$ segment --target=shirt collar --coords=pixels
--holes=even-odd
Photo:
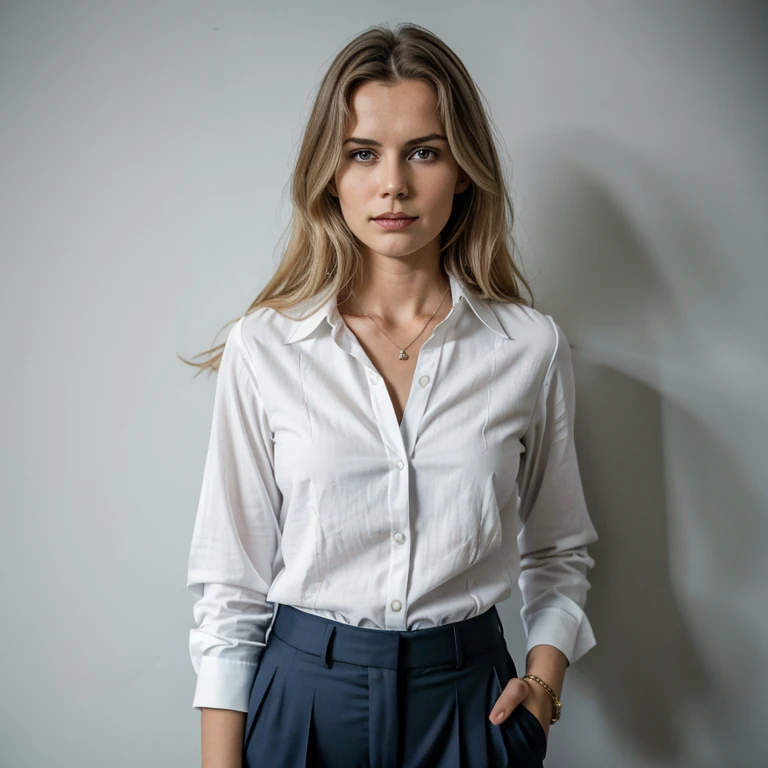
[[[338,310],[336,295],[327,299],[314,311],[303,319],[294,322],[288,335],[284,341],[283,345],[298,341],[308,336],[325,318],[330,326],[335,327],[341,320],[341,316]],[[463,286],[459,280],[449,273],[449,278],[451,291],[452,307],[456,307],[462,297],[467,302],[480,320],[491,330],[503,337],[509,339],[513,339],[503,328],[487,301],[464,290]],[[309,300],[298,305],[302,307],[308,306]]]

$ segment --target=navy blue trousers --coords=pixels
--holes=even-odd
[[[489,720],[490,711],[507,682],[518,674],[507,648],[500,619],[495,607],[478,616],[458,622],[408,632],[357,627],[319,617],[286,605],[276,605],[277,612],[251,688],[243,745],[243,768],[493,768],[505,766],[541,767],[547,751],[546,732],[534,714],[521,704],[498,726]]]

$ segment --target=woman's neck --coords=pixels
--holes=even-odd
[[[420,270],[396,275],[385,273],[378,273],[373,278],[339,294],[338,301],[339,311],[344,314],[355,315],[367,314],[393,327],[410,323],[415,319],[430,317],[445,299],[446,293],[450,294],[450,284],[448,276],[441,269],[431,275]]]

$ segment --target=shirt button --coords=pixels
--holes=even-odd
[[[419,381],[420,387],[424,387],[429,383],[430,379],[431,378],[427,375],[423,375],[425,376],[420,377]]]
[[[400,611],[402,607],[402,605],[400,601],[399,600],[396,600],[392,601],[391,606],[394,611]]]
[[[371,383],[376,384],[379,382],[379,378],[380,378],[376,373],[372,372],[369,375]]]
[[[402,544],[404,542],[405,538],[404,534],[401,532],[396,532],[393,537],[397,542]]]
[[[397,468],[399,469],[403,469],[404,467],[405,466],[403,461],[399,460],[398,460],[396,464]]]

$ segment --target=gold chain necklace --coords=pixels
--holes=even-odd
[[[351,292],[361,310],[376,326],[399,350],[399,359],[404,360],[408,359],[407,348],[409,347],[420,337],[424,330],[440,308],[446,296],[450,291],[450,284],[440,303],[432,315],[427,321],[422,329],[412,342],[402,349],[387,335],[361,306],[353,290]]]

